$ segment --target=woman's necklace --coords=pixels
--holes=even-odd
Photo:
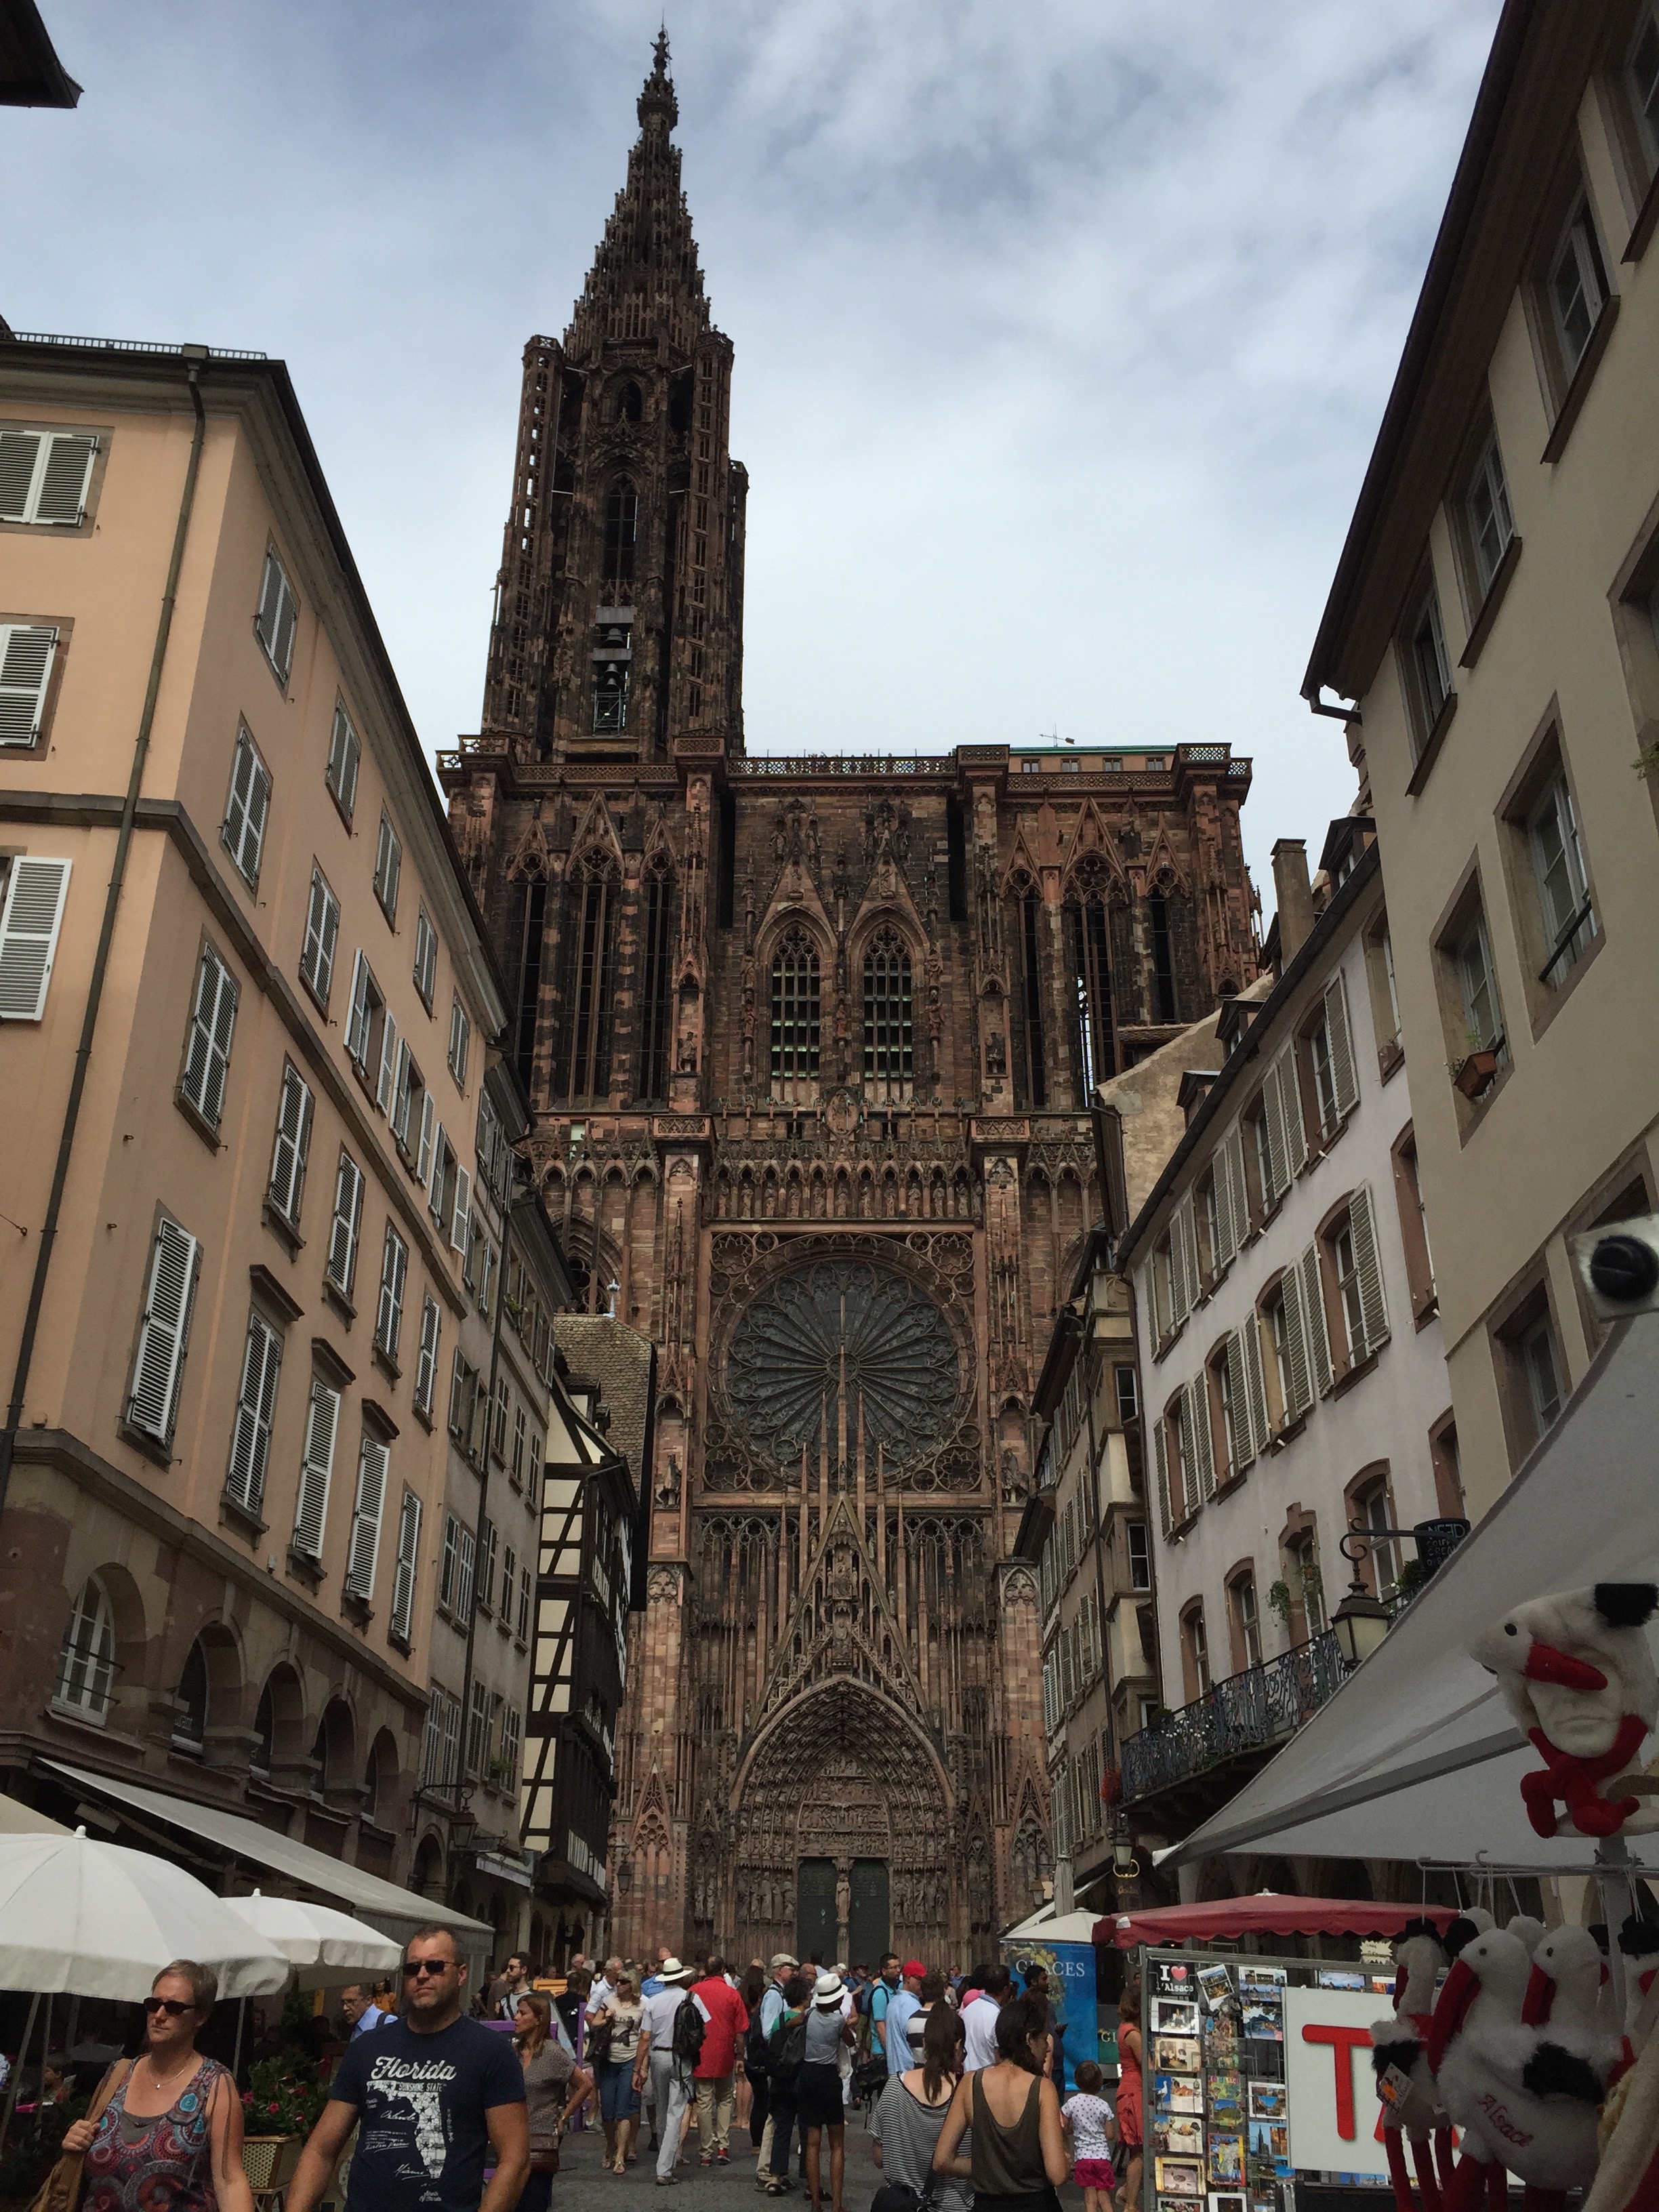
[[[196,2054],[192,2051],[165,2075],[158,2068],[154,2055],[147,2054],[150,2066],[154,2083],[158,2091],[163,2091],[169,2081],[183,2070],[184,2067],[193,2060]]]

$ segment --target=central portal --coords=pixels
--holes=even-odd
[[[890,1944],[888,1862],[881,1859],[854,1860],[850,1872],[851,1900],[846,1959],[848,1964],[860,1964],[874,1968]]]
[[[833,1860],[827,1857],[804,1857],[798,1862],[795,1948],[803,1961],[817,1954],[825,1964],[860,1964],[874,1966],[890,1947],[889,1865],[885,1859]]]

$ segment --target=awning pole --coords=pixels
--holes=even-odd
[[[233,2084],[236,2081],[240,2070],[240,2058],[243,2039],[247,2000],[245,1996],[239,2001],[237,2023],[232,2070]]]
[[[1621,1835],[1606,1837],[1597,1846],[1595,1878],[1607,1931],[1609,1970],[1614,1996],[1614,2016],[1621,2032],[1626,2020],[1626,1960],[1618,1938],[1626,1916],[1634,1910],[1634,1893],[1629,1869],[1630,1854]],[[1622,1909],[1615,1911],[1617,1893],[1622,1890]]]
[[[15,2107],[17,2102],[23,2065],[29,2040],[33,2034],[40,2001],[40,1993],[36,1992],[32,1996],[24,2033],[9,2085],[3,2116],[0,2120],[0,2150],[3,2150]]]

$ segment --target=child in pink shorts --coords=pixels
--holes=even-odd
[[[1085,2191],[1085,2212],[1111,2212],[1115,2176],[1111,2150],[1116,2130],[1111,2105],[1099,2094],[1103,2079],[1101,2069],[1092,2062],[1084,2062],[1075,2069],[1078,2090],[1062,2106],[1061,2118],[1072,2142],[1074,2166],[1073,2180]]]

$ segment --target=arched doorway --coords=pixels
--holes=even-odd
[[[732,1901],[734,1927],[763,1955],[782,1946],[836,1960],[872,1962],[895,1942],[931,1956],[943,1951],[961,1925],[951,1825],[937,1761],[923,1735],[895,1704],[862,1685],[842,1678],[790,1702],[757,1746],[738,1785],[733,1808],[737,1849]]]

